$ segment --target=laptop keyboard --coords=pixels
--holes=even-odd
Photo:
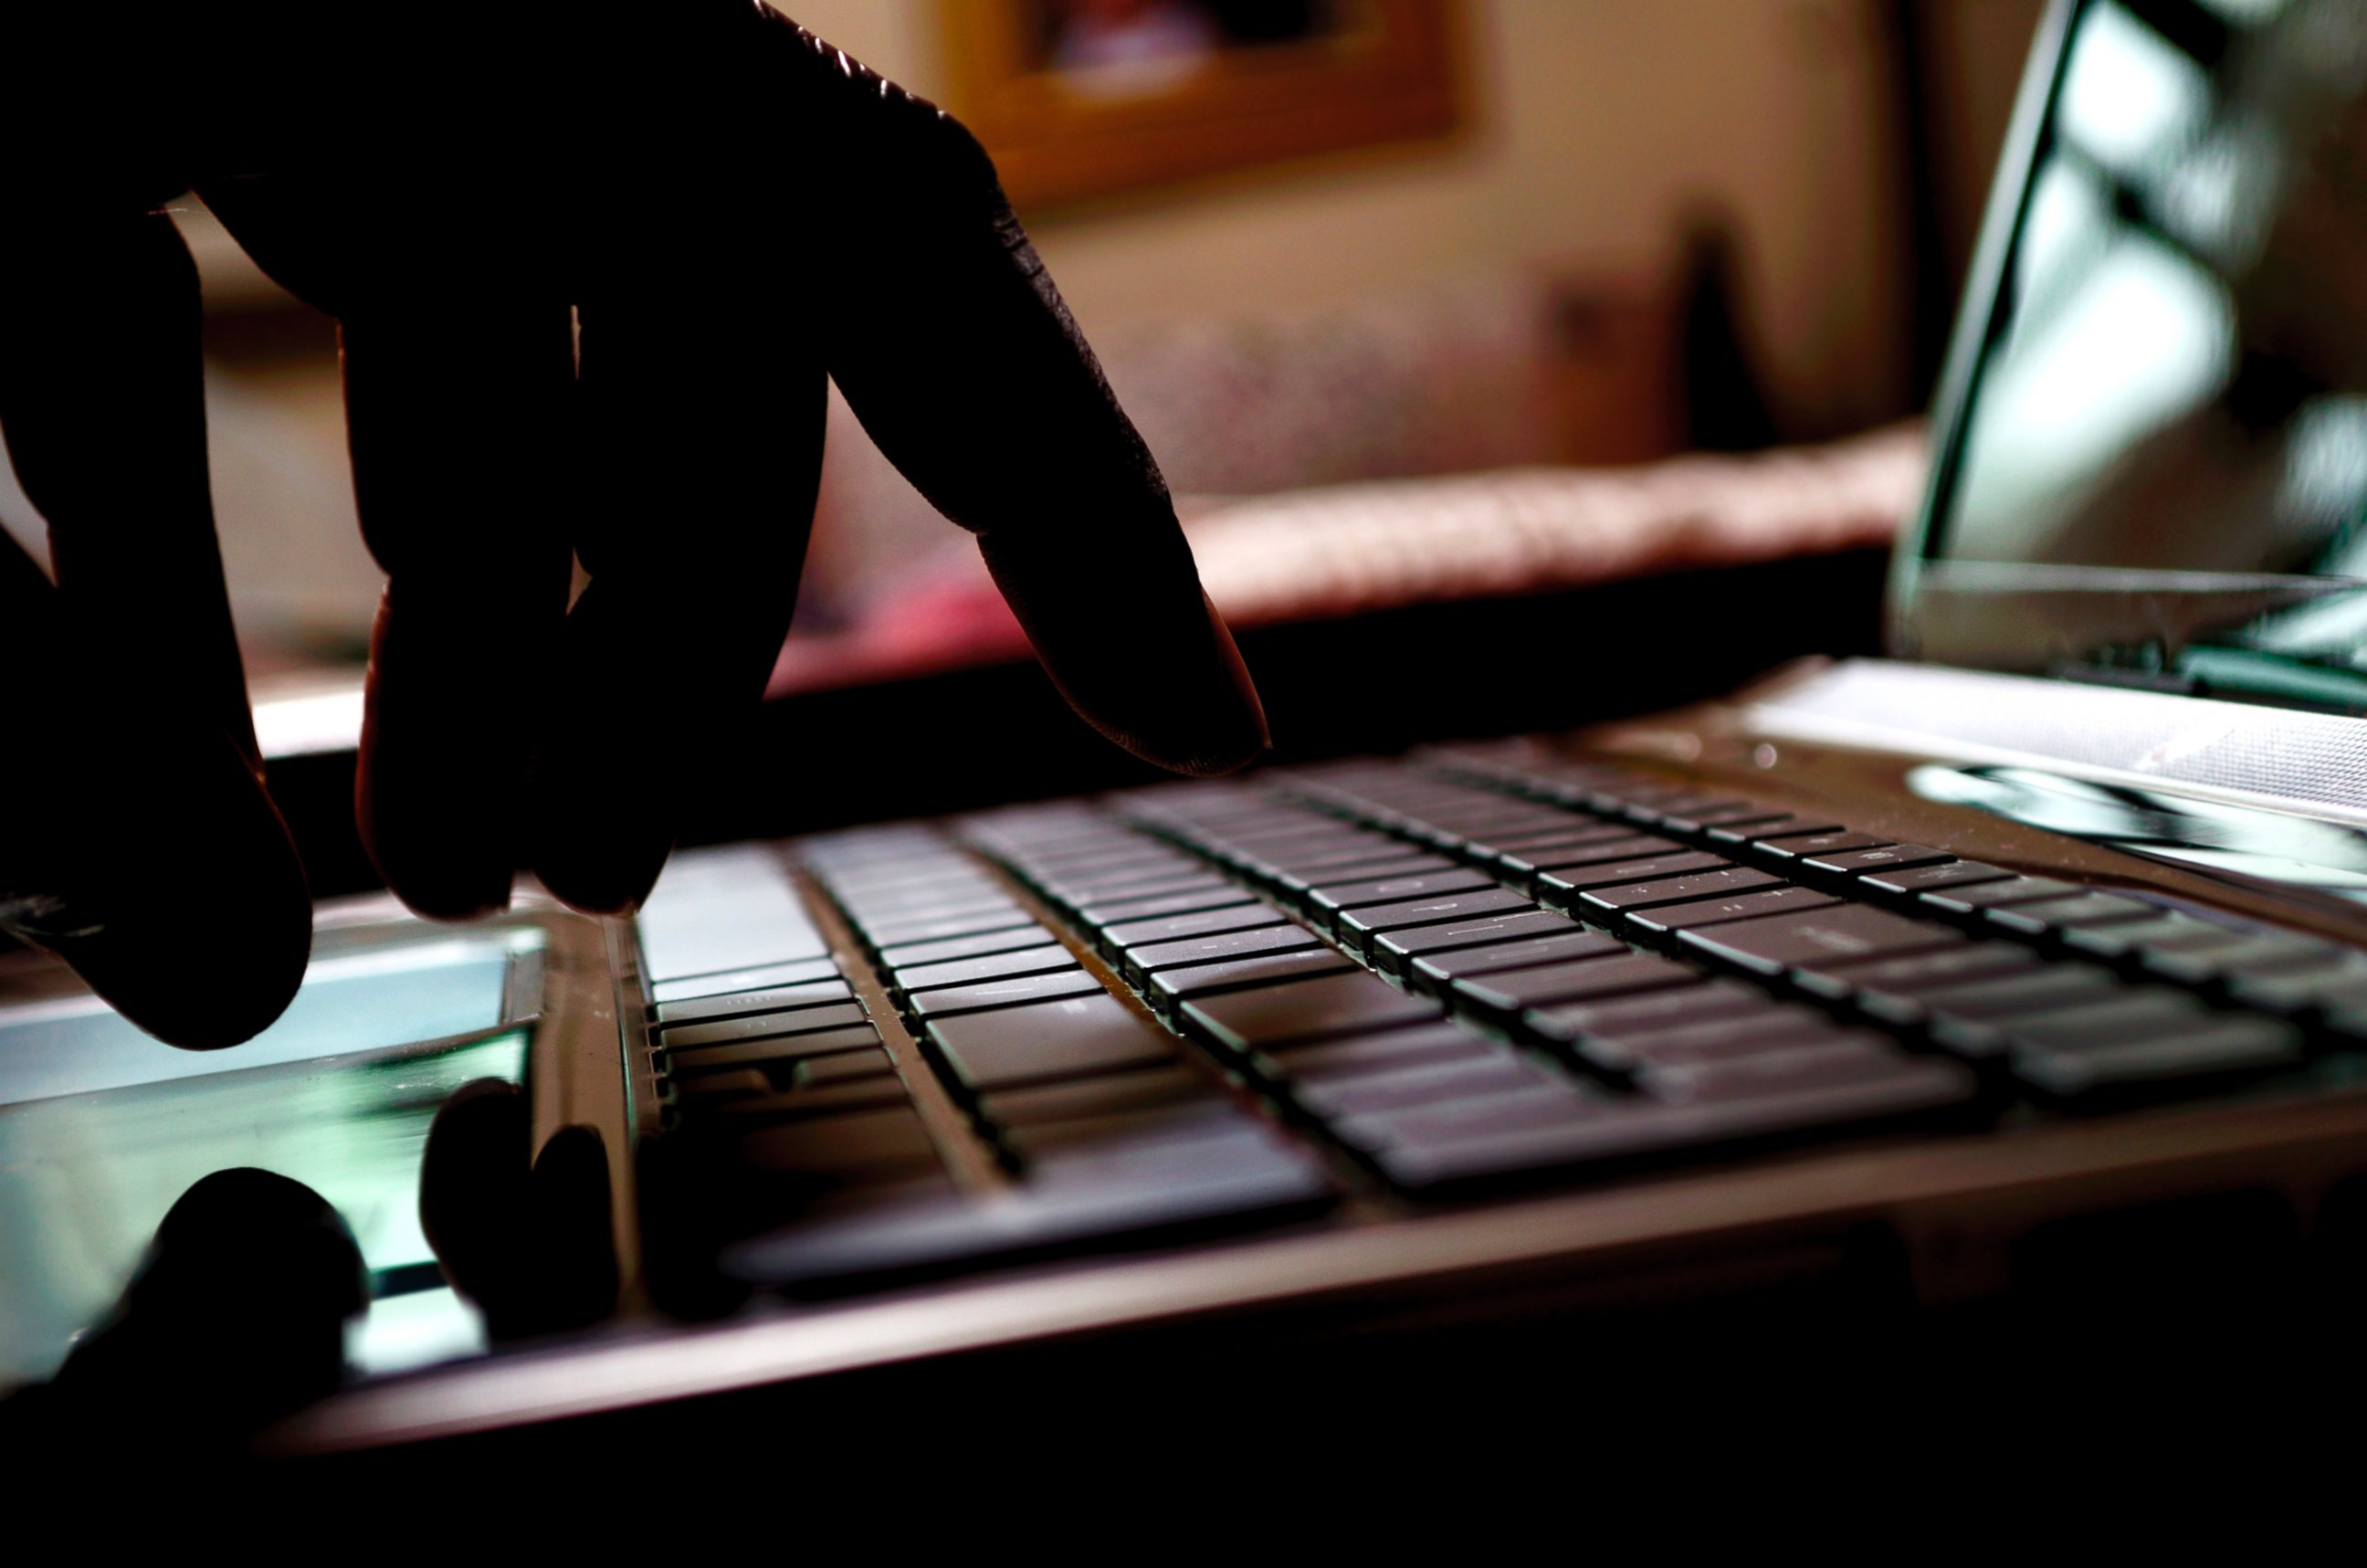
[[[1899,1130],[1964,1131],[2259,1086],[2354,1077],[2367,1037],[2367,955],[2318,938],[1982,864],[1731,794],[1511,748],[1334,765],[824,835],[789,847],[862,944],[882,993],[1009,1180],[988,1199],[948,1182],[897,1067],[849,978],[821,957],[656,985],[651,1044],[671,1125],[731,1140],[752,1178],[795,1177],[801,1223],[750,1223],[728,1267],[752,1278],[787,1285],[978,1262],[995,1256],[1298,1218],[1350,1199],[1434,1204],[1516,1184],[1583,1180],[1786,1144]]]

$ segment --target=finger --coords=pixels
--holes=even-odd
[[[0,926],[58,953],[135,1023],[179,1045],[213,1049],[248,1038],[278,1016],[300,983],[309,950],[310,903],[292,843],[262,786],[208,503],[195,277],[170,223],[156,215],[79,211],[40,225],[43,243],[0,251],[0,428],[23,486],[50,526],[60,582],[54,589],[21,551],[0,551],[0,654],[19,676],[8,704],[14,767],[0,777]]]
[[[541,1328],[549,1332],[589,1326],[615,1310],[620,1278],[614,1245],[613,1198],[607,1153],[600,1134],[588,1125],[571,1125],[553,1131],[537,1156],[532,1174],[532,1203]]]
[[[674,274],[658,256],[619,265],[622,288],[589,291],[581,308],[579,552],[590,581],[566,619],[561,675],[537,778],[533,867],[551,891],[582,909],[622,910],[646,894],[673,843],[684,799],[731,762],[730,751],[749,728],[790,619],[819,477],[826,387],[804,324],[784,307],[738,296],[717,300],[713,279]],[[745,236],[718,232],[685,214],[662,226],[685,256],[744,255]],[[627,767],[617,762],[618,716],[661,743]]]
[[[485,1315],[489,1334],[498,1339],[583,1326],[613,1311],[617,1289],[607,1161],[597,1134],[583,1126],[560,1129],[537,1156],[531,1147],[531,1114],[524,1093],[504,1081],[488,1079],[464,1085],[437,1111],[423,1162],[420,1204],[422,1226],[447,1277]]]
[[[368,1273],[358,1248],[337,1211],[309,1187],[268,1171],[241,1168],[214,1172],[186,1190],[163,1220],[142,1265],[108,1321],[82,1341],[58,1374],[57,1388],[78,1403],[83,1416],[108,1419],[118,1437],[137,1443],[234,1437],[334,1390],[345,1370],[345,1324],[368,1306]]]
[[[201,183],[206,199],[259,266],[340,321],[350,456],[363,537],[390,581],[375,624],[356,807],[363,841],[391,890],[421,914],[459,918],[503,907],[522,857],[519,823],[533,733],[529,703],[543,683],[569,581],[563,437],[575,371],[564,277],[549,238],[551,193],[485,164],[439,181],[434,226],[389,225],[372,183],[403,154],[431,169],[464,157],[488,99],[462,92],[452,116],[395,145],[348,128],[341,156],[315,168]]]
[[[530,1289],[527,1252],[530,1204],[531,1112],[525,1096],[515,1086],[497,1078],[464,1085],[439,1108],[430,1129],[422,1162],[419,1211],[423,1233],[454,1289],[474,1301],[506,1337],[517,1299]]]
[[[348,429],[357,506],[367,543],[390,577],[374,630],[356,808],[364,840],[391,889],[419,913],[457,918],[504,907],[523,854],[519,836],[533,733],[524,695],[543,687],[570,579],[561,446],[573,374],[571,323],[563,304],[439,301],[356,306],[342,323]]]
[[[53,572],[101,657],[159,708],[187,713],[220,729],[254,761],[257,753],[215,531],[209,483],[197,272],[178,232],[162,212],[137,211],[81,213],[46,225],[40,243],[6,258],[6,377],[0,380],[0,414],[21,484],[49,526]]]
[[[943,513],[978,535],[987,562],[1056,684],[1090,722],[1137,756],[1190,772],[1217,772],[1247,762],[1268,740],[1254,690],[1228,633],[1206,598],[1156,462],[1125,415],[1001,192],[986,155],[957,124],[786,24],[764,27],[764,62],[807,109],[806,141],[832,156],[811,184],[831,309],[816,314],[827,367],[879,448]]]

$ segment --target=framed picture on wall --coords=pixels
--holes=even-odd
[[[1022,212],[1322,153],[1437,139],[1455,129],[1459,108],[1455,0],[940,0],[953,108],[995,156],[1007,190]]]

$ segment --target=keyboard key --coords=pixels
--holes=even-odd
[[[719,1070],[752,1067],[812,1056],[877,1046],[880,1039],[876,1028],[868,1024],[807,1034],[667,1052],[663,1058],[666,1072],[678,1078]]]
[[[2213,1017],[2199,1003],[2182,994],[2165,990],[2122,989],[2086,1005],[2012,1017],[2001,1026],[2012,1044],[2053,1051],[2163,1038],[2191,1031]]]
[[[2109,1004],[2132,994],[2101,971],[2046,967],[2032,972],[1928,992],[1920,998],[1929,1017],[1933,1038],[1951,1051],[1966,1057],[1986,1058],[2005,1049],[2007,1031],[2016,1019],[2061,1009]]]
[[[1196,858],[1180,859],[1163,875],[1151,881],[1132,882],[1102,893],[1087,892],[1067,901],[1083,916],[1087,911],[1107,910],[1206,893],[1213,889],[1223,890],[1232,885]],[[1106,918],[1127,918],[1122,915]]]
[[[1055,944],[1051,932],[1033,924],[970,937],[902,944],[879,949],[879,961],[891,969],[969,959]]]
[[[1708,824],[1705,835],[1715,842],[1745,844],[1766,838],[1795,837],[1843,831],[1840,826],[1821,816],[1794,814],[1755,821]]]
[[[910,1011],[923,1018],[942,1018],[967,1012],[1009,1007],[1059,998],[1104,994],[1102,983],[1080,968],[1054,973],[979,983],[924,993],[909,998]]]
[[[1098,1117],[1197,1102],[1224,1100],[1224,1096],[1205,1074],[1178,1063],[1079,1080],[991,1093],[981,1096],[979,1108],[990,1120],[1007,1128]]]
[[[2300,1036],[2291,1027],[2270,1018],[2214,1016],[2186,1032],[2156,1039],[2103,1040],[2093,1044],[2016,1049],[2011,1060],[2018,1078],[2056,1099],[2078,1102],[2213,1079],[2293,1069],[2303,1061]]]
[[[1086,877],[1039,878],[1036,883],[1047,897],[1066,907],[1111,903],[1128,898],[1155,896],[1175,890],[1177,882],[1188,884],[1205,872],[1204,862],[1176,855],[1157,864]]]
[[[1223,1046],[1241,1053],[1437,1017],[1436,1005],[1397,991],[1374,975],[1353,972],[1206,997],[1184,1004],[1184,1017]]]
[[[1587,890],[1727,869],[1733,863],[1718,857],[1689,850],[1542,872],[1534,880],[1541,896],[1563,902]]]
[[[1401,971],[1411,959],[1425,954],[1521,940],[1535,937],[1577,934],[1584,929],[1564,915],[1531,908],[1465,922],[1455,922],[1441,926],[1412,927],[1376,936],[1370,945],[1372,957],[1384,967]]]
[[[1849,1129],[1953,1108],[1974,1098],[1976,1084],[1962,1068],[1947,1062],[1903,1060],[1885,1074],[1854,1082],[1759,1097],[1686,1104],[1663,1104],[1642,1100],[1594,1102],[1582,1112],[1525,1127],[1511,1124],[1460,1138],[1413,1141],[1385,1147],[1376,1159],[1384,1174],[1407,1191],[1421,1194],[1543,1170],[1692,1155],[1724,1144]]]
[[[1457,1101],[1533,1092],[1542,1085],[1559,1089],[1559,1075],[1511,1051],[1500,1050],[1342,1078],[1299,1080],[1293,1097],[1309,1115],[1326,1120],[1451,1104]]]
[[[1651,954],[1629,953],[1460,979],[1450,989],[1457,1002],[1482,1011],[1502,1015],[1676,986],[1702,983],[1702,974],[1671,960]],[[1523,1022],[1555,1039],[1568,1038],[1553,1028],[1553,1014],[1524,1016]]]
[[[2026,949],[1992,942],[1971,943],[1899,958],[1805,967],[1793,971],[1793,981],[1817,994],[1852,1000],[1859,1008],[1886,1022],[1903,1026],[1920,1022],[1926,1015],[1921,994],[1953,985],[2034,970],[2041,960]]]
[[[1575,928],[1511,942],[1425,955],[1415,960],[1408,975],[1410,982],[1423,990],[1438,990],[1455,979],[1623,953],[1630,950],[1625,943],[1604,932],[1571,924]]]
[[[1614,838],[1591,838],[1580,845],[1504,855],[1499,858],[1503,870],[1523,880],[1544,872],[1567,870],[1660,856],[1690,853],[1686,846],[1673,840],[1625,832]]]
[[[984,876],[938,877],[909,887],[901,886],[878,892],[858,892],[835,884],[833,888],[844,911],[859,925],[920,918],[950,917],[1010,903],[1006,889]]]
[[[711,1118],[729,1118],[740,1121],[808,1118],[906,1104],[910,1096],[900,1078],[875,1074],[867,1077],[808,1085],[792,1080],[790,1087],[768,1095],[736,1096],[700,1106],[701,1113]]]
[[[1328,920],[1338,912],[1497,886],[1493,880],[1467,867],[1450,870],[1342,883],[1331,883],[1311,890],[1308,900],[1319,920]]]
[[[2140,955],[2146,951],[2203,953],[2246,946],[2254,939],[2253,934],[2179,913],[2156,911],[2154,918],[2068,928],[2061,933],[2066,944],[2082,952],[2111,960]]]
[[[1796,1005],[1770,1005],[1747,1014],[1651,1032],[1606,1038],[1591,1036],[1578,1043],[1579,1053],[1590,1063],[1606,1072],[1622,1073],[1693,1068],[1822,1045],[1850,1036],[1850,1032],[1813,1009]]]
[[[1991,979],[1925,990],[1920,996],[1928,1012],[1934,1016],[1982,1022],[2127,995],[2133,994],[2108,972],[2085,966],[2057,965],[2004,974]]]
[[[1755,826],[1765,832],[1772,824],[1791,820],[1792,813],[1766,803],[1730,800],[1704,807],[1691,808],[1661,806],[1658,812],[1661,821],[1675,832],[1698,833],[1718,826],[1736,827]]]
[[[1757,988],[1736,981],[1721,979],[1683,987],[1620,995],[1603,1001],[1557,1006],[1553,1011],[1559,1028],[1557,1038],[1567,1041],[1614,1038],[1657,1032],[1672,1028],[1738,1017],[1775,1009],[1781,1004]]]
[[[1785,885],[1732,897],[1700,899],[1633,910],[1627,915],[1635,925],[1648,931],[1663,932],[1687,929],[1776,914],[1818,908],[1839,903],[1838,899],[1806,887]]]
[[[1542,1080],[1521,1091],[1381,1111],[1338,1119],[1330,1130],[1344,1142],[1372,1153],[1427,1145],[1450,1144],[1590,1120],[1614,1108],[1599,1092],[1572,1081]]]
[[[1731,796],[1681,789],[1673,795],[1652,797],[1638,812],[1680,831],[1697,831],[1707,817],[1728,817],[1738,813],[1766,819],[1786,814]]]
[[[1682,943],[1761,973],[1773,975],[1796,967],[1820,967],[1842,959],[1887,957],[1962,943],[1963,937],[1944,926],[1913,920],[1866,905],[1841,905],[1833,908],[1763,917],[1680,933]]]
[[[1638,1086],[1657,1100],[1676,1104],[1761,1099],[1892,1078],[1907,1060],[1882,1037],[1864,1031],[1847,1033],[1836,1030],[1812,1037],[1815,1042],[1682,1064],[1653,1063],[1638,1076]]]
[[[1399,841],[1360,833],[1352,841],[1330,843],[1325,848],[1246,858],[1244,865],[1255,874],[1303,887],[1320,881],[1342,881],[1365,872],[1375,875],[1412,874],[1436,864],[1444,858],[1414,849]]]
[[[2143,954],[2143,967],[2191,983],[2216,978],[2237,991],[2248,1004],[2277,1006],[2273,1000],[2254,997],[2242,990],[2249,982],[2316,971],[2339,973],[2353,971],[2353,958],[2350,950],[2300,933],[2263,930],[2249,933],[2246,941],[2191,955],[2156,949]]]
[[[1286,924],[1283,914],[1261,902],[1194,913],[1126,922],[1104,927],[1098,934],[1098,940],[1107,949],[1114,950]]]
[[[1801,834],[1795,832],[1757,835],[1750,841],[1761,853],[1785,858],[1805,859],[1826,857],[1844,852],[1888,846],[1890,841],[1880,837],[1846,830]]]
[[[844,1184],[877,1180],[884,1176],[940,1167],[934,1145],[915,1110],[900,1105],[852,1113],[815,1117],[778,1123],[747,1132],[738,1141],[742,1159],[753,1170],[768,1174],[832,1178]]]
[[[962,916],[905,920],[864,926],[862,931],[875,949],[883,949],[898,946],[987,934],[1023,927],[1040,928],[1035,918],[1014,903]]]
[[[1271,926],[1134,948],[1123,955],[1123,967],[1128,979],[1139,984],[1146,976],[1169,970],[1278,953],[1320,949],[1323,945],[1315,935],[1295,925],[1281,924]]]
[[[1297,869],[1254,865],[1243,868],[1250,874],[1263,879],[1293,902],[1302,902],[1310,897],[1316,888],[1360,880],[1419,875],[1438,870],[1443,858],[1426,853],[1360,858],[1348,863],[1307,869]]]
[[[2015,876],[2003,881],[1993,880],[1929,891],[1920,894],[1920,903],[1953,914],[1975,914],[1990,907],[2019,903],[2036,902],[2080,892],[2078,886],[2048,877]]]
[[[805,1056],[793,1062],[787,1075],[789,1086],[800,1088],[895,1075],[896,1068],[885,1049],[873,1048]]]
[[[1139,1150],[1149,1145],[1266,1134],[1262,1119],[1221,1096],[1210,1098],[1005,1128],[1002,1142],[1032,1165],[1040,1166],[1043,1162],[1083,1148]]]
[[[673,1053],[696,1048],[835,1029],[869,1022],[861,1004],[848,1001],[841,1003],[811,1006],[787,1012],[723,1018],[665,1028],[659,1041],[662,1048]]]
[[[1076,960],[1067,948],[1056,945],[1024,949],[999,954],[898,968],[892,972],[895,984],[908,994],[916,994],[984,981],[1057,972],[1076,967]]]
[[[2089,892],[2058,899],[2022,903],[1988,909],[1984,916],[1991,923],[2026,934],[2036,935],[2070,927],[2098,926],[2157,918],[2164,913],[2160,906],[2135,899],[2106,893]]]
[[[1076,1077],[1169,1062],[1172,1054],[1169,1040],[1116,998],[1097,990],[1094,994],[941,1019],[928,1024],[926,1032],[964,1087],[976,1094],[1066,1077]]]
[[[1951,860],[1945,862],[1868,872],[1862,877],[1863,885],[1886,892],[1909,895],[1937,889],[2009,880],[2016,874],[2002,868],[1973,861]]]
[[[1338,917],[1337,928],[1341,940],[1353,947],[1366,944],[1374,935],[1415,926],[1444,925],[1498,914],[1523,912],[1535,907],[1529,899],[1509,889],[1494,887],[1469,892],[1378,905],[1345,912]]]
[[[773,1094],[778,1085],[764,1073],[754,1068],[740,1068],[702,1074],[674,1082],[673,1091],[677,1102],[688,1106],[696,1106],[699,1101]]]
[[[1489,835],[1485,842],[1467,840],[1466,852],[1484,858],[1499,858],[1514,856],[1535,859],[1535,853],[1565,848],[1577,849],[1609,841],[1635,838],[1634,829],[1625,824],[1595,824],[1583,819],[1563,816],[1557,824],[1530,833]]]
[[[1335,1199],[1334,1190],[1318,1161],[1252,1129],[1228,1137],[1152,1143],[1148,1146],[1066,1150],[1037,1164],[1021,1191],[981,1198],[936,1191],[915,1199],[861,1205],[732,1247],[722,1257],[727,1272],[752,1282],[780,1286],[974,1265],[996,1258],[1068,1250],[1111,1239],[1127,1241],[1211,1225],[1259,1222],[1318,1212]]]
[[[830,948],[811,920],[775,852],[759,845],[678,852],[665,868],[634,918],[647,978],[655,982],[826,958]]]
[[[2235,974],[2228,979],[2231,992],[2246,1005],[2280,1012],[2295,1014],[2329,1007],[2355,1006],[2361,985],[2367,983],[2367,964],[2357,955],[2344,952],[2329,961]]]
[[[1813,869],[1837,874],[1852,876],[1911,868],[1927,868],[1955,863],[1955,858],[1944,851],[1922,846],[1901,844],[1805,857],[1802,863]]]
[[[1609,913],[1707,899],[1729,898],[1740,893],[1783,885],[1780,879],[1760,869],[1727,865],[1690,874],[1593,889],[1580,894],[1581,905]]]
[[[1455,1023],[1441,1021],[1387,1029],[1381,1032],[1322,1043],[1298,1043],[1258,1059],[1257,1066],[1268,1076],[1279,1080],[1322,1082],[1451,1060],[1467,1060],[1496,1055],[1501,1048]]]
[[[651,987],[651,999],[660,1004],[676,1003],[741,992],[790,986],[839,977],[835,961],[827,957],[655,983]]]
[[[1470,877],[1470,868],[1452,857],[1396,846],[1402,852],[1388,856],[1387,863],[1367,859],[1336,868],[1298,865],[1286,868],[1292,878],[1308,884],[1306,888],[1333,888],[1361,881],[1386,881],[1393,877]],[[1375,903],[1387,903],[1387,897]]]
[[[834,977],[800,985],[782,986],[704,998],[660,1004],[653,1011],[653,1021],[664,1026],[753,1014],[781,1012],[822,1003],[852,999],[853,990],[844,980]]]
[[[1083,905],[1076,910],[1079,920],[1087,926],[1098,927],[1128,921],[1161,917],[1254,903],[1253,895],[1238,885],[1210,878],[1203,885],[1159,896]]]
[[[1156,1004],[1166,1009],[1187,998],[1354,970],[1353,963],[1332,949],[1318,945],[1307,949],[1232,960],[1167,969],[1150,976],[1148,987]]]

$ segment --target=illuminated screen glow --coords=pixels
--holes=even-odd
[[[0,1009],[0,1386],[50,1375],[70,1350],[74,1335],[106,1312],[129,1279],[159,1221],[183,1191],[210,1172],[243,1165],[271,1170],[308,1184],[338,1210],[357,1237],[382,1302],[351,1341],[363,1369],[380,1370],[476,1345],[474,1317],[439,1282],[416,1216],[418,1167],[434,1112],[456,1087],[477,1078],[523,1079],[528,1038],[524,1028],[500,1031],[517,939],[505,936],[411,944],[316,960],[299,999],[275,1027],[247,1045],[200,1055],[162,1046],[89,1002]]]

